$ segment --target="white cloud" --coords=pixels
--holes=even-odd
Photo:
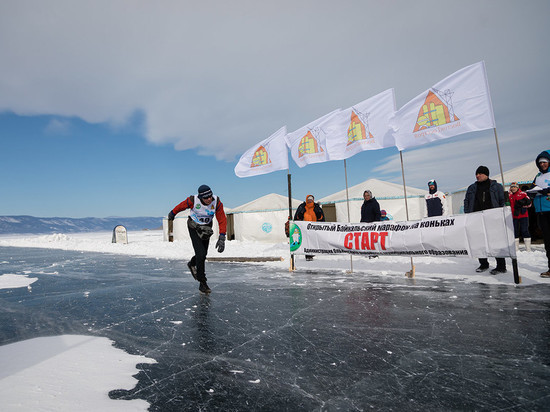
[[[90,123],[105,122],[122,125],[137,112],[144,114],[146,139],[157,144],[171,144],[179,150],[199,147],[199,153],[215,155],[218,159],[231,159],[285,124],[291,131],[338,107],[347,107],[390,87],[395,87],[398,106],[447,75],[469,64],[484,59],[487,65],[497,120],[504,114],[529,111],[538,120],[549,112],[547,73],[550,67],[545,51],[549,30],[546,20],[550,7],[547,2],[469,1],[442,4],[428,0],[414,2],[402,1],[387,3],[373,1],[305,2],[284,1],[269,3],[252,1],[216,2],[166,1],[161,4],[147,1],[106,0],[90,2],[22,0],[1,2],[0,10],[0,52],[4,66],[0,78],[0,110],[24,115],[47,114],[78,117]]]
[[[45,128],[45,133],[52,135],[65,135],[69,134],[71,126],[70,125],[70,121],[62,119],[51,119]]]

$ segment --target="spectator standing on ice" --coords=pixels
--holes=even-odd
[[[536,157],[536,164],[540,172],[536,176],[533,183],[538,190],[533,200],[533,204],[537,213],[538,223],[542,231],[548,264],[548,271],[541,273],[540,277],[550,278],[550,173],[549,169],[550,155],[550,151],[543,151]]]
[[[426,211],[425,216],[429,217],[436,216],[443,216],[448,214],[447,207],[447,202],[445,194],[437,189],[437,182],[434,180],[430,180],[428,183],[429,193],[425,197]]]
[[[319,221],[325,221],[325,218],[322,209],[319,204],[314,202],[314,196],[310,194],[306,196],[306,201],[300,204],[297,209],[295,213],[294,220],[301,221],[310,221],[314,222]],[[306,255],[306,260],[311,261],[314,255]]]
[[[192,195],[176,206],[168,215],[168,220],[173,220],[178,213],[190,208],[190,213],[187,223],[188,229],[195,254],[187,264],[193,277],[200,283],[199,287],[199,291],[203,293],[210,293],[205,272],[205,262],[208,250],[210,238],[213,233],[212,229],[214,215],[219,223],[219,238],[215,246],[219,253],[223,252],[225,247],[226,231],[227,221],[222,202],[217,196],[213,195],[212,191],[208,185],[201,185],[196,196]]]
[[[513,218],[515,241],[516,250],[519,250],[519,244],[520,236],[523,237],[526,251],[531,252],[531,237],[529,231],[529,217],[527,208],[531,206],[531,201],[528,195],[520,189],[518,183],[514,182],[510,186],[509,195],[510,205],[512,210]]]
[[[361,218],[360,222],[364,222],[368,223],[377,221],[381,221],[381,213],[380,206],[377,200],[373,196],[371,190],[365,190],[363,196],[364,198],[364,202],[361,207]]]
[[[387,210],[381,210],[381,221],[387,221],[392,220],[392,219],[391,215],[388,215],[386,211]]]
[[[503,186],[494,180],[489,179],[489,169],[485,166],[479,166],[476,171],[476,182],[469,186],[466,193],[464,201],[464,213],[470,213],[495,208],[503,207],[505,204],[505,198]],[[506,263],[505,258],[496,257],[496,268],[490,271],[491,275],[496,275],[500,273],[506,273]],[[483,272],[489,269],[488,258],[479,258],[480,265],[475,272]]]

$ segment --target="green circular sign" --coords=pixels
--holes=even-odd
[[[302,236],[300,228],[295,224],[291,223],[289,230],[290,244],[290,251],[293,252],[300,248],[300,247],[302,243]]]

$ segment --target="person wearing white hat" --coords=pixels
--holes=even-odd
[[[541,228],[543,234],[544,242],[548,264],[548,270],[540,274],[541,277],[546,278],[550,278],[550,173],[549,169],[550,155],[550,151],[542,151],[537,157],[535,162],[539,171],[533,182],[535,191],[535,195],[533,202],[537,215],[539,227]]]

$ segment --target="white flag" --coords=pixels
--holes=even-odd
[[[299,167],[303,167],[309,164],[329,161],[326,145],[326,139],[323,127],[332,117],[341,110],[338,109],[308,124],[293,132],[286,135],[285,139],[290,150],[291,156]]]
[[[237,177],[245,177],[266,174],[275,171],[288,169],[288,157],[287,146],[284,138],[286,134],[286,126],[284,126],[268,138],[251,148],[242,155],[234,170]]]
[[[381,93],[336,114],[323,128],[326,132],[326,143],[330,160],[339,160],[346,159],[362,151],[373,150],[396,146],[389,125],[389,119],[396,113],[394,89],[389,89]]]
[[[399,150],[428,143],[436,140],[443,139],[468,132],[489,129],[495,127],[493,112],[484,62],[480,62],[459,70],[438,83],[409,102],[400,109],[390,121],[396,143]]]

